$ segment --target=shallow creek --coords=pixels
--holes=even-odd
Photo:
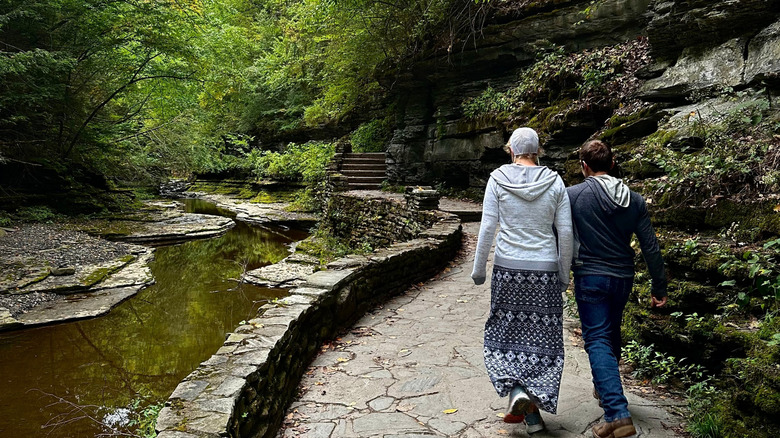
[[[179,382],[221,346],[227,334],[243,320],[253,317],[258,307],[268,301],[286,294],[285,290],[262,288],[237,282],[241,272],[277,262],[289,253],[289,243],[306,238],[307,232],[283,226],[259,227],[239,223],[222,237],[157,248],[151,267],[156,283],[111,311],[108,315],[88,320],[0,334],[0,437],[93,437],[102,433],[133,428],[126,423],[147,406],[165,401]],[[187,200],[187,211],[230,215],[203,201]]]

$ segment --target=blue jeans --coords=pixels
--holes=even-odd
[[[600,396],[605,413],[604,418],[607,422],[629,417],[628,404],[624,395],[618,366],[620,358],[621,344],[621,327],[623,312],[633,285],[633,278],[622,278],[598,275],[575,276],[575,294],[582,327],[583,336],[591,367],[594,385]]]

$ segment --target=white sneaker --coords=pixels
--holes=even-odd
[[[523,415],[532,403],[531,399],[527,392],[520,386],[518,385],[513,387],[510,392],[509,401],[508,413],[512,415]]]

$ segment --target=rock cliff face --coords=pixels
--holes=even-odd
[[[554,2],[556,6],[520,18],[486,26],[476,43],[457,54],[434,56],[420,61],[398,78],[392,88],[398,104],[397,127],[388,148],[388,177],[392,182],[404,184],[433,184],[442,182],[447,185],[483,187],[489,171],[509,160],[502,148],[516,122],[496,120],[473,120],[465,117],[461,106],[465,98],[477,96],[489,87],[501,91],[514,87],[542,49],[558,46],[571,53],[623,42],[647,36],[654,61],[636,74],[645,82],[638,97],[645,102],[660,102],[664,107],[685,102],[693,96],[714,90],[777,87],[780,69],[780,0],[741,0],[715,1],[603,0],[587,18],[583,12],[590,1]],[[613,113],[595,110],[581,113],[563,129],[547,133],[545,164],[563,171],[565,159],[585,140],[602,130]]]

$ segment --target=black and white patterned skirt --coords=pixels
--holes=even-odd
[[[551,413],[556,414],[564,357],[562,322],[563,298],[556,272],[520,270],[494,266],[491,285],[491,311],[485,327],[484,350],[485,363],[490,379],[500,397],[506,396],[515,385],[521,385],[537,402],[539,408]]]

